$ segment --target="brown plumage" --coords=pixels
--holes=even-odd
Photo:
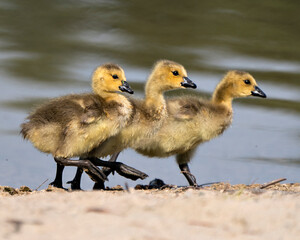
[[[257,86],[255,79],[249,73],[237,71],[229,71],[217,86],[214,92],[211,100],[204,100],[194,97],[175,97],[168,100],[167,103],[169,116],[156,134],[144,141],[143,145],[136,147],[132,146],[137,152],[150,157],[167,157],[176,154],[176,159],[180,168],[191,185],[196,185],[196,181],[189,171],[188,165],[197,146],[202,143],[210,140],[218,136],[224,132],[232,122],[232,101],[234,98],[251,96],[267,97]]]
[[[87,161],[79,161],[69,160],[68,158],[85,155],[108,138],[116,134],[126,125],[132,114],[132,106],[125,96],[116,92],[121,91],[133,92],[126,81],[125,75],[123,69],[117,65],[113,64],[104,64],[96,69],[92,78],[92,87],[94,93],[69,95],[53,99],[39,107],[35,110],[27,117],[26,122],[21,125],[21,133],[25,139],[31,141],[36,148],[43,152],[52,154],[58,164],[58,172],[62,172],[62,165],[81,166],[88,171],[92,179],[103,179],[103,174],[97,168]],[[57,176],[53,184],[58,187],[62,187],[61,176]]]

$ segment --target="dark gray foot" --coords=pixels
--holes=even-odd
[[[59,188],[60,188],[64,189],[62,184],[58,182],[54,181],[49,184],[50,185],[54,187]]]
[[[99,166],[108,167],[112,170],[110,171],[115,171],[120,175],[124,177],[128,178],[132,180],[143,179],[144,179],[149,176],[148,175],[138,170],[120,162],[114,162],[104,161],[97,158],[89,158],[89,159],[93,164]]]
[[[88,160],[74,160],[58,157],[56,157],[55,160],[58,163],[65,166],[76,166],[82,168],[89,176],[92,180],[96,182],[103,181],[107,180],[106,175],[98,168],[92,163]]]
[[[104,190],[105,188],[105,183],[103,182],[97,182],[99,183],[95,183],[93,189],[96,190]],[[102,170],[107,177],[112,173],[114,174],[114,171],[112,170],[108,167],[103,167]],[[111,157],[108,161],[109,162],[116,162],[117,159],[120,153],[120,152],[113,154]]]
[[[107,161],[102,160],[95,157],[88,157],[88,160],[78,160],[81,161],[90,161],[93,166],[103,166],[102,171],[103,175],[108,176],[111,172],[115,171],[120,175],[124,177],[128,178],[132,180],[143,179],[144,179],[149,176],[148,175],[136,169],[124,164],[119,162],[115,162],[119,154],[119,153],[113,155],[111,159]],[[77,172],[73,180],[67,183],[75,184],[74,185],[75,189],[80,183],[82,172],[83,171],[77,170]],[[93,189],[103,189],[105,188],[104,181],[97,181],[93,180],[96,182]],[[93,172],[90,170],[86,172],[93,179],[91,175],[90,174]]]
[[[81,187],[81,176],[83,172],[82,168],[77,168],[77,171],[75,176],[73,180],[72,181],[68,181],[67,184],[71,184],[71,189],[74,190],[82,190]]]
[[[197,187],[198,186],[196,180],[195,176],[191,173],[189,167],[187,163],[183,163],[185,164],[179,164],[179,167],[181,171],[189,183],[190,187],[191,186]]]
[[[64,166],[60,164],[57,163],[57,167],[56,174],[54,181],[49,184],[50,185],[54,186],[53,187],[65,189],[63,188],[62,179],[62,173],[63,175]]]
[[[71,189],[74,190],[78,190],[82,189],[80,187],[81,178],[83,171],[81,168],[77,168],[76,174],[73,180],[71,181],[66,182],[70,184],[71,184]],[[93,188],[94,190],[98,190],[105,189],[105,186],[104,181],[100,181],[95,183]],[[110,168],[106,167],[104,167],[103,166],[102,171],[106,176],[106,177],[112,172],[113,172]],[[115,162],[119,154],[120,153],[115,153],[117,154],[113,154],[111,158],[110,157],[109,162]],[[95,157],[89,157],[89,160],[95,165],[97,165],[97,162],[93,162],[93,160],[97,161],[99,159]],[[80,156],[80,160],[82,160],[85,158],[81,157]]]
[[[98,182],[94,184],[93,189],[94,190],[104,190],[105,189],[105,185],[104,182]]]
[[[124,177],[128,178],[132,180],[143,179],[147,178],[148,176],[147,174],[129,166],[119,162],[116,162],[116,168],[114,170],[120,175]]]
[[[96,166],[93,164],[89,162],[88,166],[89,165],[91,165],[87,168],[83,168],[83,169],[94,182],[98,182],[107,180],[107,178],[105,174]]]

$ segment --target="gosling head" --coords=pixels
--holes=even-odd
[[[163,91],[179,88],[195,88],[197,87],[195,83],[190,80],[187,75],[187,73],[185,69],[182,65],[172,61],[166,60],[159,60],[154,66],[152,73],[152,77],[151,79],[156,82],[156,83],[161,89]]]
[[[125,74],[122,68],[119,66],[115,64],[111,63],[106,64],[100,66],[94,71],[92,79],[92,87],[94,92],[100,95],[104,93],[113,93],[118,91],[127,92],[131,94],[135,93],[132,90],[126,80]]]
[[[224,87],[225,91],[228,91],[232,98],[244,97],[251,96],[255,96],[259,97],[266,98],[266,94],[258,87],[256,82],[254,78],[248,73],[246,72],[239,71],[233,70],[235,71],[229,71],[226,75],[222,81],[223,82],[225,86]]]

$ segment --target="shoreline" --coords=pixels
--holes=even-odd
[[[0,225],[3,230],[0,231],[0,239],[46,239],[80,239],[84,238],[93,239],[116,239],[120,240],[145,239],[224,239],[299,239],[300,233],[300,184],[276,184],[264,189],[258,189],[258,185],[233,185],[221,183],[198,189],[186,187],[178,188],[166,188],[162,190],[136,190],[132,188],[123,191],[119,186],[117,190],[83,191],[67,191],[50,187],[44,190],[30,192],[24,187],[12,196],[9,192],[3,192],[4,187],[0,187]]]
[[[224,182],[203,184],[205,185],[198,187],[184,186],[168,185],[170,184],[162,185],[153,185],[155,186],[147,185],[143,185],[139,184],[130,190],[141,191],[148,191],[152,190],[161,191],[167,189],[176,192],[191,190],[207,190],[214,191],[222,193],[226,192],[232,194],[236,192],[240,192],[247,191],[254,194],[259,194],[264,193],[268,191],[276,191],[283,192],[287,194],[292,193],[300,193],[300,183],[277,183],[286,180],[284,179],[279,179],[267,183],[261,184],[248,184],[250,185],[242,184],[232,184]],[[18,188],[14,188],[9,186],[0,186],[0,196],[5,196],[22,195],[33,194],[41,192],[86,192],[95,191],[93,192],[122,191],[129,191],[129,188],[127,186],[123,187],[119,185],[111,188],[108,187],[104,190],[79,190],[74,191],[70,189],[62,189],[53,187],[50,185],[45,189],[39,190],[35,190],[31,189],[27,186],[22,186]]]

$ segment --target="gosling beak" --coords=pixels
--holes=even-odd
[[[124,92],[128,92],[129,94],[133,94],[134,92],[130,87],[127,81],[123,81],[122,79],[122,84],[123,85],[119,86],[120,91]]]
[[[254,91],[251,91],[251,95],[254,96],[263,97],[261,98],[266,98],[267,97],[265,93],[257,86],[255,86]]]
[[[193,88],[193,89],[197,88],[197,85],[187,77],[183,77],[183,80],[185,81],[181,82],[181,86],[185,87],[186,88]]]

